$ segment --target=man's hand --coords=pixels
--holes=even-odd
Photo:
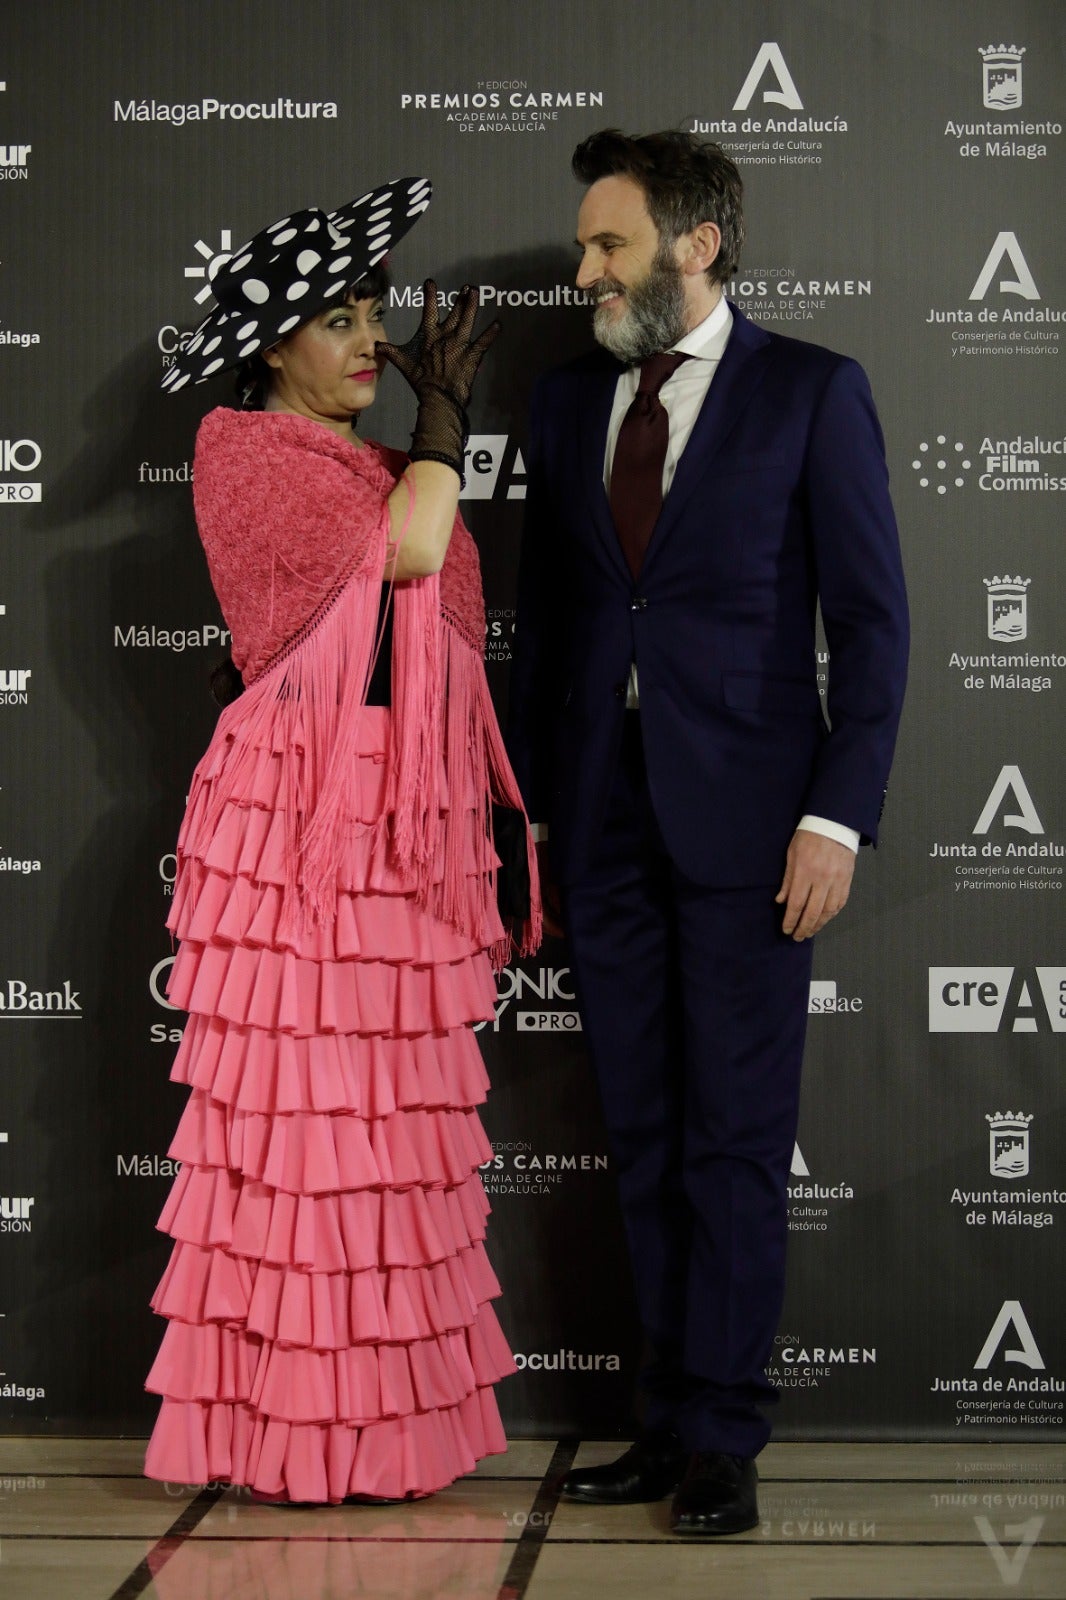
[[[536,851],[542,903],[543,926],[546,934],[552,937],[562,939],[564,935],[562,919],[561,894],[552,874],[549,861],[547,840],[536,843]]]
[[[856,856],[853,850],[824,835],[798,828],[788,848],[785,874],[775,902],[784,905],[783,932],[799,942],[815,935],[842,909],[848,900]]]

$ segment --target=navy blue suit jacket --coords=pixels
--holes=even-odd
[[[521,565],[509,746],[531,819],[549,822],[552,864],[563,883],[581,876],[599,835],[620,746],[629,663],[637,662],[648,781],[659,826],[673,860],[694,882],[724,887],[778,883],[794,826],[805,812],[836,820],[875,841],[904,691],[908,632],[905,593],[881,433],[866,376],[856,363],[820,347],[770,334],[733,309],[732,333],[662,508],[638,579],[634,583],[621,551],[603,484],[606,433],[620,366],[599,350],[545,376],[535,391],[528,459],[527,518]],[[827,722],[817,688],[815,617],[819,603],[830,653]]]

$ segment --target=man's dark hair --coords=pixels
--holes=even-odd
[[[607,176],[626,176],[638,184],[644,192],[647,209],[663,241],[669,244],[707,220],[716,224],[721,234],[720,251],[707,273],[711,281],[727,282],[736,272],[744,239],[742,204],[743,185],[737,166],[717,143],[701,141],[685,131],[668,131],[632,137],[616,129],[605,129],[589,137],[576,148],[571,162],[574,175],[587,186]]]

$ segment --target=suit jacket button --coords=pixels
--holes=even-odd
[[[648,602],[646,598],[637,596],[631,603],[631,610],[635,612],[647,610]]]
[[[620,700],[626,699],[627,687],[625,681],[614,686],[613,692],[616,698]]]

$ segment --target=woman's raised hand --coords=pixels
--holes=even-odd
[[[413,337],[403,345],[380,343],[377,348],[403,375],[414,390],[419,402],[410,455],[410,460],[436,460],[452,467],[462,478],[463,458],[468,431],[466,407],[482,358],[501,330],[499,322],[494,320],[477,338],[472,338],[474,321],[480,304],[477,288],[465,285],[441,323],[437,290],[433,279],[424,284],[424,304],[421,322]]]

